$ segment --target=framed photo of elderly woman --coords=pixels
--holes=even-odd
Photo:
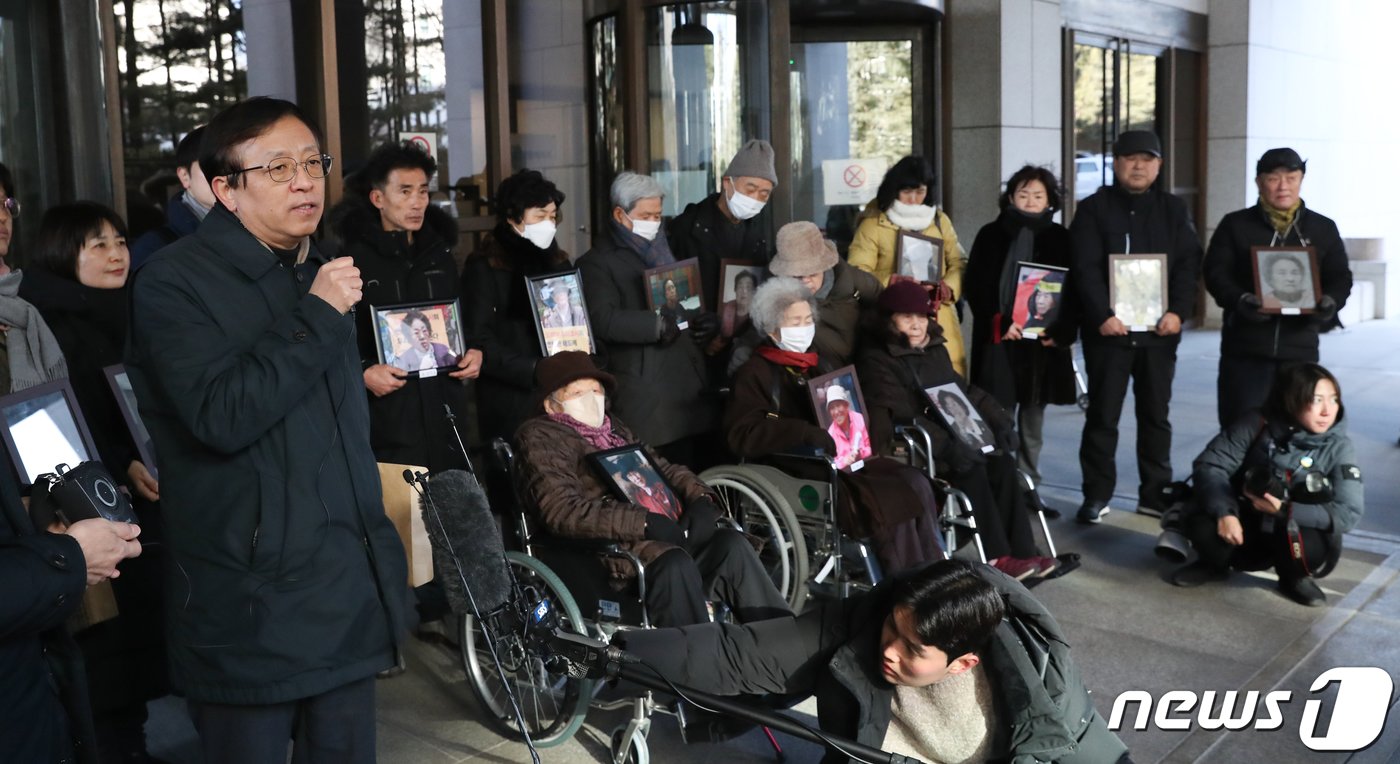
[[[1039,264],[1031,262],[1018,262],[1011,314],[1013,323],[1021,327],[1023,340],[1035,340],[1058,319],[1062,302],[1065,279],[1068,272],[1067,268]]]
[[[644,272],[644,279],[648,308],[655,311],[660,315],[674,315],[680,330],[688,329],[688,317],[704,308],[698,259],[693,258],[649,269]]]
[[[94,461],[99,458],[95,443],[82,415],[75,393],[66,378],[40,384],[0,397],[0,419],[4,420],[0,430],[13,467],[21,485],[27,492],[39,475],[54,472],[59,463],[74,467],[85,461]]]
[[[662,514],[673,520],[679,519],[683,509],[682,503],[663,477],[656,466],[639,445],[634,444],[589,454],[588,460],[604,482],[620,500],[641,506],[651,512]]]
[[[994,433],[956,382],[926,388],[925,393],[933,407],[938,413],[954,436],[973,450],[988,453],[995,449],[995,440]]]
[[[1259,312],[1286,315],[1299,315],[1315,312],[1321,291],[1316,251],[1314,247],[1276,247],[1254,246],[1251,251],[1255,291],[1262,305]]]
[[[421,302],[373,306],[372,320],[378,358],[384,363],[421,378],[433,377],[441,370],[455,368],[466,349],[459,300],[448,302],[425,301]]]
[[[827,432],[836,445],[835,461],[838,468],[850,472],[856,471],[864,466],[864,461],[873,455],[867,420],[867,410],[854,366],[847,366],[808,381],[808,388],[816,414],[818,425]]]
[[[1167,256],[1163,254],[1110,254],[1109,259],[1109,296],[1113,314],[1132,332],[1152,331],[1166,312],[1167,296]]]
[[[898,232],[892,274],[910,279],[920,283],[936,283],[941,280],[943,260],[943,240],[910,231],[902,230]]]
[[[764,279],[764,268],[749,261],[722,259],[720,263],[721,284],[720,307],[720,335],[729,338],[741,333],[749,324],[749,307],[753,294]]]
[[[565,351],[580,351],[593,354],[597,351],[589,320],[584,296],[581,286],[581,275],[577,269],[565,272],[555,273],[525,278],[529,294],[542,354],[547,357]]]
[[[117,364],[103,368],[105,374],[137,449],[139,458],[154,478],[159,479],[153,441],[146,426],[140,417],[136,397],[124,365]]]

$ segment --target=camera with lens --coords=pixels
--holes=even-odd
[[[1248,493],[1262,498],[1267,495],[1271,495],[1280,500],[1288,500],[1288,487],[1285,475],[1271,466],[1262,466],[1249,468],[1245,473],[1242,488]]]
[[[66,464],[57,465],[55,472],[37,476],[35,483],[36,492],[46,483],[48,500],[57,516],[67,526],[83,520],[101,517],[112,521],[139,524],[139,520],[126,496],[119,490],[116,482],[101,463],[88,461],[71,468]]]

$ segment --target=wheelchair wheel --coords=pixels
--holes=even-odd
[[[583,723],[592,690],[593,680],[578,679],[550,671],[544,664],[544,657],[525,647],[515,634],[497,639],[497,653],[502,667],[498,669],[487,646],[479,625],[470,614],[462,619],[460,642],[467,681],[492,726],[506,736],[523,740],[507,691],[514,691],[529,737],[538,748],[556,746],[570,739]],[[582,618],[576,603],[558,577],[540,561],[518,552],[508,551],[505,556],[516,580],[522,586],[531,586],[551,598],[561,618],[560,626],[579,634],[585,634]]]
[[[740,465],[714,467],[698,477],[717,491],[724,509],[741,525],[743,530],[760,538],[764,543],[760,558],[777,588],[795,612],[800,612],[807,598],[808,552],[803,532],[790,505],[775,485],[761,475]]]

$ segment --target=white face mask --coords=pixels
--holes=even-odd
[[[660,231],[661,225],[661,221],[637,220],[633,219],[624,212],[624,216],[627,217],[632,227],[632,232],[649,241],[654,240]]]
[[[813,341],[816,329],[815,324],[795,327],[780,327],[779,332],[779,347],[790,352],[803,353],[807,352]]]
[[[559,403],[564,413],[587,426],[596,428],[602,426],[605,415],[605,395],[598,393],[586,393],[580,396]]]
[[[522,237],[528,240],[538,248],[547,249],[554,240],[556,233],[556,224],[551,220],[546,219],[542,221],[525,225],[521,233]]]
[[[753,198],[745,195],[732,186],[732,178],[731,181],[732,194],[725,199],[732,215],[739,220],[747,220],[759,214],[765,206],[765,202]]]

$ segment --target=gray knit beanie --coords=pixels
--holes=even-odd
[[[754,177],[768,180],[776,186],[778,182],[775,167],[774,150],[767,140],[755,139],[749,141],[736,153],[722,176],[727,177]]]
[[[813,222],[797,221],[782,226],[776,235],[776,255],[769,264],[769,269],[774,275],[783,276],[801,277],[824,272],[834,267],[839,258],[834,246],[825,240],[819,228]]]

